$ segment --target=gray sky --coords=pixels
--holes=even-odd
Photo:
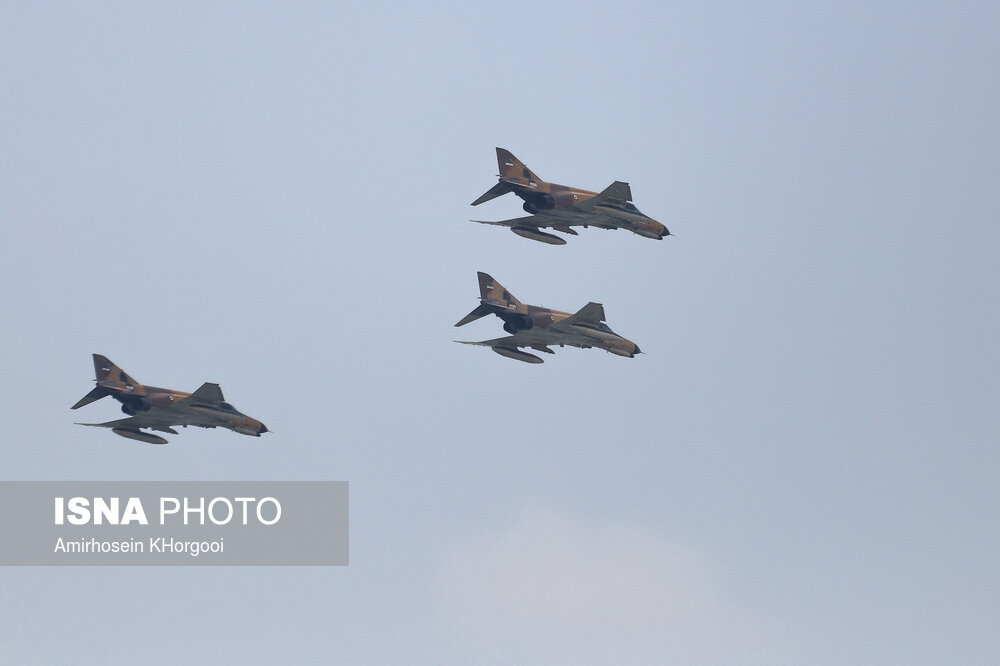
[[[0,571],[0,662],[167,662],[843,664],[995,664],[1000,657],[998,383],[1000,155],[1000,9],[993,3],[796,3],[790,4],[472,3],[356,4],[6,4],[0,7],[0,277],[7,368],[0,423],[0,470],[9,480],[349,480],[352,486],[350,568],[12,568]],[[466,221],[518,215],[512,196],[473,209],[467,204],[496,182],[495,145],[510,149],[544,179],[600,191],[617,178],[631,183],[637,205],[678,235],[662,242],[592,228],[557,248]],[[274,431],[260,439],[191,428],[159,448],[72,424],[118,417],[109,401],[68,410],[92,385],[92,352],[106,354],[140,381],[181,389],[219,381],[228,399]],[[451,341],[499,336],[495,317],[456,331],[451,325],[477,304],[476,270],[488,271],[524,301],[572,311],[592,300],[604,303],[610,325],[647,352],[634,360],[568,348],[532,367]]]

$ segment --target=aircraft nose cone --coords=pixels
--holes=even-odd
[[[636,355],[640,354],[642,353],[640,349],[637,345],[634,345],[633,356]]]
[[[268,429],[265,425],[261,423],[260,426],[259,433],[262,434],[270,431]]]

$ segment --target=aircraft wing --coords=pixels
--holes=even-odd
[[[169,441],[162,437],[143,430],[147,429],[174,434],[179,434],[168,425],[150,423],[147,419],[134,417],[102,423],[81,423],[77,425],[112,428],[114,433],[123,437],[151,444],[166,445]]]
[[[152,426],[148,420],[133,416],[132,417],[101,423],[75,423],[78,425],[112,428],[151,428]]]
[[[170,425],[192,425],[205,428],[216,427],[208,423],[200,423],[195,420],[187,419],[182,416],[172,415],[164,415],[163,410],[156,410],[158,413],[151,416],[147,413],[126,418],[100,423],[76,423],[79,425],[117,429],[135,430],[146,429],[174,434],[179,434]]]
[[[575,204],[573,207],[579,210],[590,212],[596,206],[602,204],[616,204],[621,205],[632,200],[632,196],[629,184],[621,181],[616,181],[604,190],[595,196]]]
[[[572,226],[588,225],[601,228],[614,229],[622,226],[623,221],[592,209],[602,202],[609,203],[609,199],[600,200],[601,194],[597,196],[579,203],[569,208],[560,209],[556,208],[546,212],[522,217],[496,221],[470,220],[478,223],[516,228],[520,227],[553,228],[563,231]]]
[[[579,202],[567,208],[558,207],[536,214],[499,221],[470,220],[477,223],[518,228],[552,228],[572,234],[568,227],[582,225],[608,229],[618,229],[628,224],[621,219],[608,215],[597,207],[602,205],[614,208],[625,208],[632,199],[630,184],[620,181],[616,181],[601,192],[588,199]]]
[[[520,331],[514,335],[482,341],[454,341],[459,343],[489,347],[504,356],[531,363],[541,363],[541,358],[519,351],[519,348],[528,348],[550,354],[556,353],[549,345],[569,346],[583,348],[593,347],[593,341],[576,331],[568,330],[555,330],[550,326],[543,335],[534,331]]]
[[[220,403],[225,401],[219,384],[206,382],[193,393],[178,402],[175,407],[185,406],[196,402],[215,403]]]
[[[602,304],[590,302],[577,312],[553,325],[555,327],[562,330],[570,330],[571,325],[583,325],[598,326],[606,320],[604,309]]]
[[[483,341],[454,341],[463,344],[477,345],[491,347],[499,347],[514,348],[518,347],[529,346],[529,343],[518,341],[515,335]]]
[[[466,341],[455,341],[460,343],[490,347],[495,352],[503,356],[516,360],[532,364],[539,364],[544,361],[539,357],[517,348],[527,347],[550,354],[556,353],[545,344],[540,342],[531,342],[523,338],[523,331],[511,336],[478,342]]]
[[[516,334],[504,337],[481,341],[462,341],[456,340],[457,343],[493,347],[499,347],[511,349],[522,347],[528,347],[549,353],[553,353],[550,349],[546,349],[548,344],[557,344],[562,334],[553,335],[541,335],[537,334],[533,331],[520,331]]]
[[[567,221],[548,216],[539,214],[540,215],[530,215],[522,217],[505,220],[495,221],[471,220],[478,223],[510,227],[550,227],[558,224],[562,225],[566,225]]]
[[[572,346],[579,346],[587,340],[577,332],[570,329],[563,330],[550,326],[546,328],[536,328],[525,331],[519,331],[513,335],[482,341],[454,341],[465,344],[512,349],[523,347],[528,347],[548,353],[553,353],[547,346],[553,344],[568,344]]]

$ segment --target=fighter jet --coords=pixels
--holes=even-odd
[[[525,346],[549,354],[555,353],[548,345],[571,346],[582,348],[599,348],[620,356],[633,357],[641,352],[636,344],[616,334],[604,323],[605,315],[602,304],[591,302],[574,314],[522,303],[488,274],[478,271],[481,304],[454,325],[459,327],[489,314],[494,314],[504,321],[504,330],[513,335],[479,342],[455,341],[464,344],[487,346],[500,355],[517,360],[535,364],[544,362],[540,357],[518,349]]]
[[[205,428],[223,427],[241,434],[258,437],[269,430],[259,421],[243,414],[225,401],[219,384],[205,383],[193,393],[178,391],[140,384],[103,355],[93,354],[97,386],[70,408],[76,409],[110,395],[122,404],[121,410],[130,417],[103,423],[77,423],[81,425],[111,428],[114,433],[123,437],[153,444],[165,444],[169,440],[141,429],[147,429],[174,434],[179,434],[171,426],[178,425],[186,427],[190,425]]]
[[[480,223],[510,227],[514,234],[548,244],[563,245],[567,240],[540,230],[548,227],[570,235],[579,235],[571,226],[593,226],[605,229],[626,229],[641,236],[660,240],[671,234],[664,225],[640,212],[631,202],[632,196],[629,184],[617,181],[599,193],[546,182],[537,177],[530,169],[507,150],[496,147],[499,172],[499,183],[470,204],[476,206],[512,191],[524,201],[523,207],[529,216],[499,221],[471,220]]]

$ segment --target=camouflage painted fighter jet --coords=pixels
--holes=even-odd
[[[515,194],[524,201],[523,207],[529,216],[499,221],[471,220],[480,223],[510,227],[514,233],[526,238],[554,245],[563,245],[567,240],[540,230],[548,227],[570,235],[578,235],[571,226],[593,226],[605,229],[625,229],[642,236],[660,240],[671,234],[664,225],[640,212],[631,202],[632,196],[629,184],[617,180],[603,191],[598,193],[542,181],[525,165],[506,149],[496,147],[500,175],[498,184],[470,204],[475,206],[510,192]]]
[[[269,430],[261,422],[241,413],[225,400],[218,384],[205,383],[193,393],[189,393],[140,384],[104,356],[93,354],[97,386],[70,408],[77,409],[109,395],[122,404],[122,411],[131,417],[103,423],[78,423],[85,426],[107,427],[120,436],[152,444],[167,444],[166,438],[141,430],[147,429],[174,434],[179,434],[171,426],[178,425],[186,427],[190,425],[205,428],[223,427],[244,435],[259,436]]]
[[[616,334],[604,323],[605,315],[602,304],[591,302],[574,314],[522,303],[488,274],[478,271],[481,304],[454,325],[459,327],[489,314],[494,314],[504,321],[504,328],[511,336],[478,342],[456,341],[465,344],[486,346],[502,356],[529,363],[543,363],[542,358],[518,349],[524,347],[551,354],[555,352],[548,345],[571,346],[582,348],[599,348],[620,356],[633,357],[641,352],[636,344]]]

